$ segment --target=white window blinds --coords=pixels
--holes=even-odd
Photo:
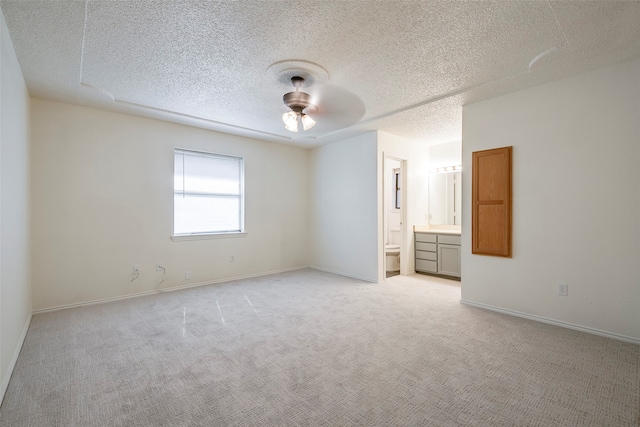
[[[174,160],[174,235],[208,234],[242,232],[243,228],[243,158],[177,149],[175,149]]]

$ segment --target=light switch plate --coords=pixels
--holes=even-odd
[[[561,296],[567,296],[568,294],[568,284],[565,284],[561,283],[557,285],[557,294]]]

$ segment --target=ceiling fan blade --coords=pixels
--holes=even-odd
[[[312,98],[317,108],[317,112],[312,115],[313,119],[317,121],[317,125],[314,129],[318,128],[319,133],[331,132],[354,125],[364,116],[366,109],[362,100],[352,92],[346,89],[337,86],[329,85],[323,85],[316,88],[317,92],[313,90]]]

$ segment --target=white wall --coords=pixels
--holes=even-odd
[[[163,122],[38,99],[32,99],[33,259],[33,305],[35,310],[153,291],[158,285],[162,289],[304,267],[308,265],[308,154],[307,150]],[[173,226],[173,147],[184,148],[245,157],[245,224],[247,235],[243,237],[174,242],[170,238]],[[155,270],[155,262],[165,262],[166,280],[159,285],[163,275]],[[130,281],[133,264],[142,266],[138,280]],[[192,271],[192,280],[184,280],[186,270]],[[233,253],[235,262],[228,260]]]
[[[0,352],[0,402],[5,392],[31,318],[30,251],[30,192],[29,169],[29,97],[26,87],[3,16],[0,12],[0,145]]]
[[[404,244],[401,248],[401,274],[411,274],[415,272],[413,225],[427,225],[427,202],[429,148],[427,144],[423,142],[409,140],[383,132],[377,132],[378,140],[377,148],[378,192],[378,228],[379,232],[378,245],[378,280],[384,280],[385,276],[384,265],[384,230],[383,179],[384,171],[383,166],[385,154],[406,161],[405,179],[406,205],[403,214],[405,218],[404,237]]]
[[[454,141],[452,142],[429,146],[429,168],[433,169],[441,167],[460,165],[462,160],[462,141]]]
[[[310,152],[310,264],[316,268],[370,281],[378,281],[378,198],[376,158],[376,135],[374,132],[315,148]]]
[[[462,300],[532,315],[640,341],[640,61],[636,60],[464,107],[463,112],[463,213]],[[513,145],[513,259],[471,255],[471,154],[475,151]],[[561,297],[556,294],[556,283],[569,283],[568,297]]]

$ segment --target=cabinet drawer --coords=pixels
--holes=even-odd
[[[415,250],[418,251],[427,251],[436,252],[437,250],[437,245],[434,243],[416,242],[415,245]]]
[[[430,272],[437,273],[437,262],[435,261],[424,260],[420,259],[416,259],[415,266],[415,270],[418,271]]]
[[[435,234],[419,233],[415,233],[415,238],[416,242],[423,242],[436,243],[437,241],[437,237]]]
[[[438,235],[438,243],[445,244],[460,245],[461,243],[461,236],[457,235]]]
[[[415,254],[416,259],[421,259],[426,260],[437,261],[437,252],[416,251]]]

